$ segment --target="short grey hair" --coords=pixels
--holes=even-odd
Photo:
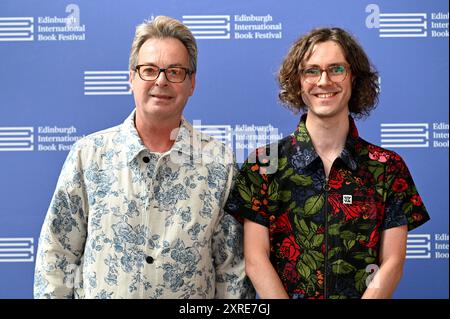
[[[189,29],[179,21],[170,17],[164,16],[158,16],[151,20],[147,20],[137,26],[134,39],[132,44],[129,61],[129,68],[134,71],[138,62],[138,53],[143,44],[149,39],[156,38],[156,39],[173,38],[177,39],[182,42],[188,51],[189,61],[189,67],[191,71],[195,73],[197,68],[197,46],[195,38]]]

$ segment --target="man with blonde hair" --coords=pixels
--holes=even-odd
[[[160,16],[137,27],[129,59],[130,79],[136,108],[122,124],[87,136],[74,145],[65,162],[42,229],[36,263],[34,294],[36,298],[242,298],[253,297],[253,289],[245,275],[242,245],[242,227],[233,217],[223,212],[223,206],[232,185],[235,172],[235,164],[232,151],[210,137],[195,130],[182,115],[185,105],[194,91],[197,62],[197,48],[195,39],[188,28],[175,19]]]

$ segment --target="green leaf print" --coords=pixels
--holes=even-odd
[[[303,237],[307,237],[309,233],[309,229],[306,223],[303,219],[300,219],[300,221],[299,221],[299,217],[296,215],[295,214],[294,221],[296,224],[298,229],[300,229],[300,236]]]
[[[355,284],[356,288],[359,292],[363,292],[366,288],[366,278],[367,278],[369,274],[363,269],[357,271],[354,278],[355,278]]]
[[[279,199],[284,202],[287,202],[291,200],[292,195],[291,191],[281,191],[279,194]]]
[[[251,194],[249,189],[246,186],[239,184],[237,186],[239,193],[242,198],[246,203],[250,203],[251,201]]]
[[[343,295],[330,295],[329,298],[332,299],[349,299],[345,296]]]
[[[297,270],[300,274],[302,277],[307,278],[311,275],[311,269],[303,262],[302,261],[298,261],[297,266]]]
[[[275,179],[274,181],[270,183],[268,190],[269,199],[273,200],[277,200],[278,198],[278,193],[279,185],[277,181]]]
[[[336,247],[328,251],[328,259],[332,259],[335,255],[340,253],[342,249],[340,247]]]
[[[293,175],[294,171],[294,169],[292,168],[288,168],[290,169],[286,170],[281,178],[282,179],[284,179],[290,176],[291,175]]]
[[[338,260],[332,263],[332,270],[334,274],[347,274],[355,270],[355,267],[350,264],[347,262],[341,259]]]
[[[343,231],[340,233],[340,237],[344,240],[355,240],[356,238],[356,234],[350,231]]]
[[[278,168],[281,172],[282,169],[283,171],[286,166],[287,162],[287,157],[282,157],[284,158],[280,158],[278,162]]]
[[[324,259],[324,255],[318,251],[314,250],[311,250],[307,252],[316,260],[316,263],[323,263]]]
[[[354,247],[354,246],[356,243],[356,241],[354,240],[344,240],[343,242],[345,247],[346,247],[347,250],[349,250]]]
[[[412,211],[413,207],[413,204],[410,202],[407,203],[402,206],[402,211],[406,213],[407,213],[411,211]]]
[[[247,175],[250,180],[252,184],[257,185],[259,188],[263,181],[263,180],[261,176],[257,173],[252,172],[248,172],[248,174]]]
[[[309,269],[314,270],[318,269],[317,268],[317,265],[314,258],[309,254],[305,252],[305,253],[302,254],[300,258],[302,262],[303,262],[307,265]]]
[[[314,236],[312,241],[312,243],[313,241],[312,246],[316,248],[320,246],[322,244],[324,237],[324,235],[323,234],[319,234]]]
[[[373,174],[375,182],[376,181],[377,181],[379,176],[384,173],[384,166],[380,165],[378,162],[374,161],[369,161],[368,166],[368,168],[369,172]]]
[[[299,174],[295,174],[290,177],[290,180],[296,184],[298,186],[308,186],[312,184],[312,178],[309,176]]]
[[[342,223],[336,223],[338,224],[333,224],[329,226],[328,230],[328,234],[332,236],[336,236],[339,235],[341,224]]]
[[[304,208],[304,216],[311,216],[315,214],[321,210],[324,205],[325,201],[325,197],[322,193],[321,195],[315,195],[308,198],[305,203]]]
[[[353,256],[354,259],[362,260],[370,256],[365,252],[358,252],[360,253],[355,253]]]

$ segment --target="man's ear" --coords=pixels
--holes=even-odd
[[[196,79],[196,73],[192,73],[194,74],[191,74],[190,78],[191,82],[191,85],[190,96],[194,95],[193,94],[195,89]]]

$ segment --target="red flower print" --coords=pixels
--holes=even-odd
[[[379,241],[380,233],[378,227],[372,231],[372,232],[369,239],[369,242],[367,242],[363,240],[360,241],[360,245],[361,244],[366,247],[371,248],[375,247],[378,243]]]
[[[392,187],[393,191],[398,193],[403,192],[408,188],[408,185],[406,181],[402,178],[396,178],[393,183]]]
[[[316,271],[317,282],[320,287],[322,287],[324,282],[324,277],[323,273],[319,270]]]
[[[289,220],[289,215],[288,217],[289,211],[290,210],[287,210],[275,220],[275,227],[274,232],[281,232],[287,234],[291,233],[292,231],[292,226]]]
[[[356,201],[355,204],[360,206],[361,208],[361,215],[363,219],[367,219],[374,220],[378,218],[379,220],[380,216],[381,215],[377,213],[379,212],[383,212],[383,208],[381,204],[370,198],[366,198],[368,199],[365,201]]]
[[[261,188],[260,192],[263,196],[264,195],[266,194],[268,189],[267,184],[263,183],[262,185],[261,183]]]
[[[333,193],[328,196],[328,200],[331,205],[333,209],[333,213],[336,214],[340,211],[344,213],[346,222],[347,221],[356,218],[361,217],[362,207],[363,202],[359,203],[354,201],[353,204],[349,205],[345,204],[342,203],[342,195]]]
[[[396,162],[392,165],[388,166],[387,172],[390,173],[399,172],[397,171],[403,172],[401,171],[405,170],[405,166],[404,162],[399,161],[397,162]]]
[[[300,248],[298,244],[297,244],[293,235],[291,235],[283,240],[279,250],[281,256],[287,258],[292,261],[297,261],[300,255]]]
[[[410,200],[413,205],[416,206],[421,206],[422,204],[422,200],[420,196],[421,195],[415,194],[417,195],[413,195]]]
[[[261,201],[253,197],[252,200],[252,210],[255,211],[259,211],[261,205]]]
[[[415,212],[413,213],[412,214],[412,219],[416,222],[418,222],[422,220],[423,219],[423,215],[419,213]]]
[[[293,282],[297,282],[300,278],[299,274],[296,268],[296,263],[294,262],[289,262],[285,265],[284,270],[284,275],[288,281]]]
[[[368,147],[369,153],[369,157],[371,160],[375,160],[379,162],[384,163],[389,159],[390,155],[389,153],[377,147],[370,145]]]
[[[341,173],[340,171],[335,173],[333,172],[331,175],[328,184],[331,188],[336,189],[337,189],[341,188],[344,180],[344,178]]]
[[[291,145],[295,145],[297,141],[296,140],[294,136],[292,136],[291,139]]]
[[[251,171],[255,172],[255,171],[259,170],[259,165],[258,164],[254,164],[251,168],[250,167]]]

